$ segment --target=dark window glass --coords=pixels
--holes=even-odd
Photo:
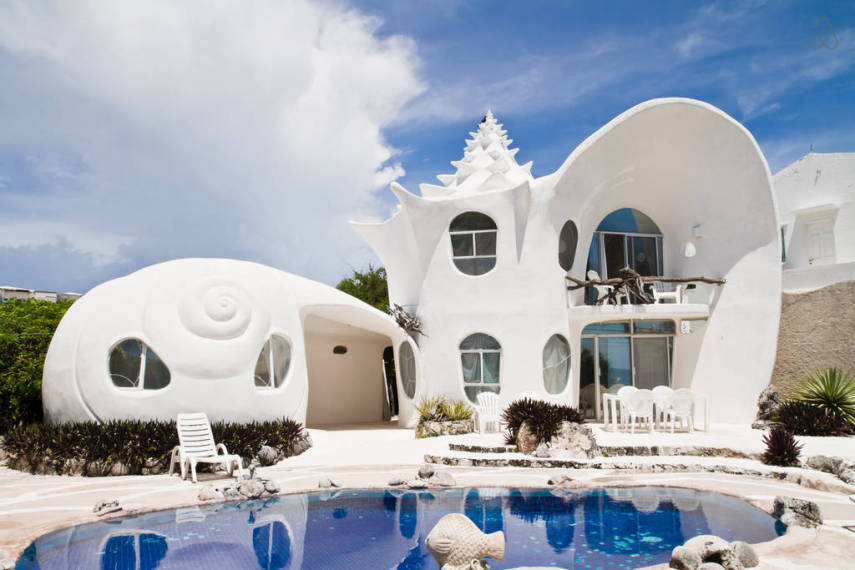
[[[589,324],[583,329],[582,333],[583,335],[604,334],[630,334],[630,323],[627,321],[617,321],[615,322],[602,322]]]
[[[663,320],[661,321],[634,321],[634,327],[635,333],[675,334],[675,322],[671,320]]]
[[[291,345],[287,339],[279,335],[271,335],[262,348],[256,363],[254,374],[254,383],[256,387],[265,388],[279,388],[284,382],[290,367],[291,353]]]
[[[495,222],[487,215],[477,212],[467,212],[456,216],[450,225],[450,231],[454,232],[461,231],[469,231],[497,229]]]
[[[403,342],[399,349],[399,357],[402,385],[408,398],[413,398],[415,394],[416,384],[416,365],[414,353],[409,342]]]
[[[496,256],[496,232],[486,232],[484,233],[478,233],[474,234],[476,246],[475,250],[477,256],[482,256],[486,255],[491,256]]]
[[[108,363],[110,377],[114,385],[121,388],[131,388],[151,390],[156,390],[164,388],[170,384],[170,373],[167,366],[152,349],[139,339],[127,339],[122,341],[111,350]]]
[[[559,238],[559,249],[558,254],[559,264],[565,271],[569,271],[573,266],[578,237],[578,233],[576,225],[572,220],[568,220],[564,225],[561,230]]]

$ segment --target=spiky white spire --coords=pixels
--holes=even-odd
[[[506,137],[507,132],[488,109],[486,116],[478,126],[477,132],[469,132],[471,138],[466,140],[466,145],[462,159],[451,163],[456,169],[456,173],[439,175],[438,178],[444,186],[422,184],[420,188],[426,197],[448,197],[480,192],[513,188],[525,181],[533,181],[530,171],[532,162],[520,166],[514,158],[519,149],[508,149],[513,140]]]

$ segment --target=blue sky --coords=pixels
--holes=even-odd
[[[552,173],[580,142],[616,115],[639,102],[655,97],[684,96],[709,101],[742,122],[757,138],[774,172],[807,152],[855,152],[855,5],[851,2],[461,2],[443,1],[401,2],[223,1],[214,10],[205,1],[120,3],[92,0],[70,3],[9,0],[0,5],[0,223],[0,284],[78,292],[151,263],[179,257],[216,256],[254,260],[329,283],[376,258],[344,222],[385,219],[395,203],[387,184],[395,179],[415,193],[419,182],[436,182],[435,174],[453,172],[449,162],[461,157],[464,140],[489,107],[506,126],[523,162],[532,160],[535,177]],[[834,49],[810,43],[819,18],[827,18],[838,41]]]

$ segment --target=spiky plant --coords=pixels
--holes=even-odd
[[[851,426],[842,415],[818,406],[795,400],[788,400],[781,404],[777,411],[777,423],[795,435],[820,436],[846,436]]]
[[[442,396],[424,396],[415,407],[416,411],[419,413],[420,423],[431,421],[441,421],[438,412],[438,410],[444,399]]]
[[[584,421],[583,415],[576,409],[569,406],[555,404],[536,399],[524,398],[513,402],[503,411],[503,420],[507,425],[508,432],[504,435],[506,442],[511,445],[516,444],[516,440],[519,430],[523,423],[527,423],[539,442],[547,442],[560,431],[562,422],[580,423]]]
[[[789,399],[802,402],[819,407],[836,416],[842,417],[851,427],[855,427],[855,378],[838,368],[829,368],[816,371],[799,379],[795,386],[789,393]]]
[[[442,415],[449,420],[455,421],[460,420],[465,420],[471,418],[473,412],[471,407],[465,401],[455,401],[447,399],[444,399],[439,406],[439,410]]]
[[[763,441],[767,447],[762,456],[762,462],[769,465],[784,466],[795,466],[799,465],[799,460],[802,444],[797,443],[792,432],[780,425],[776,425],[764,436]]]

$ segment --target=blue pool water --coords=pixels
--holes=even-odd
[[[437,565],[427,551],[423,540],[441,517],[450,512],[463,513],[485,532],[504,531],[506,538],[505,561],[490,561],[493,569],[523,566],[554,566],[558,568],[634,568],[668,561],[672,549],[694,535],[715,534],[729,540],[768,541],[783,533],[786,528],[768,514],[739,499],[714,493],[664,487],[644,487],[627,489],[614,488],[568,491],[484,488],[412,491],[382,490],[337,491],[284,496],[266,500],[210,505],[157,512],[77,526],[42,536],[33,542],[18,562],[17,569],[66,569],[137,570],[201,568],[290,569],[437,569]]]

